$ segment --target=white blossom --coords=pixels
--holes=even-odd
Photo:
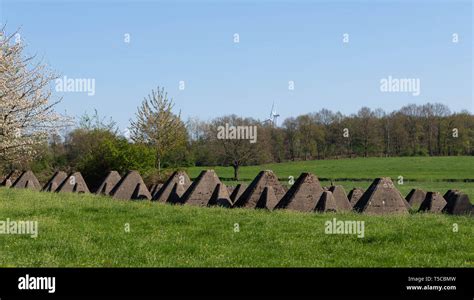
[[[50,133],[56,130],[65,119],[60,115],[54,112],[53,108],[60,100],[50,103],[51,95],[50,83],[55,77],[43,63],[33,63],[34,57],[27,57],[23,54],[24,50],[24,43],[15,43],[15,33],[7,36],[3,28],[0,32],[0,161],[7,161],[12,162],[31,159],[36,155],[35,146],[46,141]]]

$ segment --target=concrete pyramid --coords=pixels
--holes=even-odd
[[[90,192],[87,185],[80,172],[75,172],[67,177],[56,190],[55,192],[64,192],[83,193],[88,193]]]
[[[349,192],[348,197],[349,201],[352,207],[353,206],[357,203],[357,202],[362,196],[364,194],[364,190],[360,188],[354,188]]]
[[[332,193],[336,203],[337,210],[340,211],[348,211],[352,210],[352,206],[347,197],[346,193],[344,189],[341,185],[337,185],[335,186],[331,186],[328,190]]]
[[[238,184],[237,186],[233,188],[231,193],[230,194],[230,198],[232,202],[234,202],[240,197],[247,187],[245,184]]]
[[[32,171],[24,171],[11,186],[13,188],[24,188],[36,190],[40,190],[41,186],[38,180]]]
[[[268,209],[271,210],[275,207],[278,202],[277,197],[276,199],[275,193],[272,186],[268,186],[264,188],[264,189],[260,196],[260,197],[257,203],[256,208]]]
[[[394,185],[391,179],[387,177],[375,179],[373,182],[354,207],[355,211],[371,214],[389,214],[393,213],[398,214],[407,214],[409,213],[406,201],[401,195]]]
[[[337,212],[337,208],[336,201],[331,191],[324,191],[321,196],[315,208],[315,211],[320,212]]]
[[[116,171],[110,171],[106,177],[104,179],[100,185],[95,192],[97,194],[106,195],[110,195],[111,192],[116,185],[120,182],[121,178],[120,174]]]
[[[444,199],[448,202],[449,202],[450,198],[457,193],[460,193],[460,191],[456,189],[451,189],[447,191],[443,196]]]
[[[154,184],[149,187],[150,194],[152,195],[152,199],[156,194],[163,186],[163,184],[161,183],[157,183],[159,184]]]
[[[275,208],[282,209],[289,209],[298,211],[309,212],[314,211],[315,207],[324,191],[320,184],[318,178],[314,175],[310,173],[302,173],[294,183],[285,195],[284,195]]]
[[[227,190],[229,195],[231,195],[234,190],[236,187],[234,186],[226,186]]]
[[[151,200],[151,195],[146,186],[140,174],[136,171],[129,171],[115,186],[109,194],[114,198],[124,200],[133,200],[146,199]]]
[[[2,186],[11,187],[14,182],[21,176],[22,172],[21,172],[18,170],[13,170],[15,171],[11,171],[2,181],[0,185]]]
[[[160,199],[160,202],[175,203],[179,203],[180,201],[181,196],[184,194],[187,189],[181,184],[177,183],[174,183],[172,186],[171,190],[168,197],[167,197],[165,201],[161,201]],[[156,193],[155,197],[158,197],[158,191],[157,194]]]
[[[8,187],[8,188],[12,186],[12,182],[10,178],[6,178],[2,183],[2,186]]]
[[[459,215],[469,215],[473,213],[473,207],[467,194],[462,193],[458,191],[453,191],[449,196],[448,200],[447,198],[447,203],[445,207],[443,208],[443,212],[450,214]]]
[[[227,189],[224,184],[220,181],[214,170],[207,170],[201,172],[199,176],[196,179],[180,198],[175,203],[187,204],[197,206],[204,206],[217,205],[218,199],[221,203],[226,200],[231,204],[230,198],[228,194]]]
[[[46,184],[43,188],[42,191],[53,192],[55,192],[64,180],[68,177],[66,172],[61,171],[57,171],[59,172],[55,172],[54,174]]]
[[[219,206],[228,207],[228,208],[232,206],[232,203],[229,196],[228,191],[223,184],[218,184],[215,189],[212,195],[208,205],[211,206]]]
[[[234,204],[234,207],[256,208],[259,200],[265,188],[271,186],[273,189],[277,201],[280,201],[286,192],[282,185],[280,184],[276,175],[270,170],[261,171],[248,187],[236,201]],[[271,210],[278,204],[277,202],[273,203],[269,202],[267,204],[267,208]]]
[[[428,192],[424,200],[421,204],[419,210],[419,212],[427,212],[438,213],[442,212],[442,211],[446,204],[447,203],[443,197],[439,192]]]
[[[425,199],[427,194],[425,191],[418,189],[412,189],[406,197],[406,201],[412,206],[419,206]]]
[[[188,175],[183,171],[177,171],[173,173],[163,185],[160,190],[157,191],[153,197],[153,200],[160,202],[167,202],[174,203],[179,202],[179,199],[189,187],[191,183]]]

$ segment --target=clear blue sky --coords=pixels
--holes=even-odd
[[[28,51],[41,57],[58,73],[73,78],[96,78],[96,94],[56,93],[64,98],[59,109],[75,116],[97,109],[102,116],[109,116],[116,120],[122,129],[126,128],[143,98],[156,86],[163,86],[174,100],[183,117],[196,116],[204,120],[230,113],[264,119],[268,117],[273,101],[281,119],[326,108],[349,114],[354,113],[363,106],[393,110],[410,103],[442,102],[455,111],[466,109],[474,112],[473,89],[472,1],[226,1],[108,1],[101,3],[90,1],[20,1],[0,0],[0,18],[10,31],[22,26],[21,34],[28,45]],[[380,79],[390,76],[400,78],[421,78],[421,96],[415,97],[408,93],[380,93]],[[343,33],[349,33],[349,44],[342,44]],[[459,44],[452,43],[452,33],[459,34]],[[131,35],[130,45],[123,42],[125,32]],[[234,32],[240,34],[240,44],[233,43]],[[295,91],[288,91],[289,80],[295,81]],[[185,90],[178,90],[178,83],[185,80]]]

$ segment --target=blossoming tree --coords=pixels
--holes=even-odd
[[[43,62],[35,63],[33,57],[24,55],[25,46],[18,33],[7,35],[4,27],[0,29],[0,163],[32,160],[36,156],[35,146],[46,141],[50,133],[54,132],[63,118],[52,109],[60,100],[51,103],[51,89],[49,84],[55,77]]]

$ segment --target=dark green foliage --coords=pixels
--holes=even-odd
[[[128,142],[125,138],[113,136],[110,136],[100,141],[97,145],[93,147],[86,154],[82,156],[77,165],[77,170],[81,172],[88,182],[92,190],[107,175],[109,171],[115,170],[123,175],[129,170],[137,170],[140,174],[145,174],[153,169],[155,159],[155,155],[153,149],[141,144],[135,144]]]

